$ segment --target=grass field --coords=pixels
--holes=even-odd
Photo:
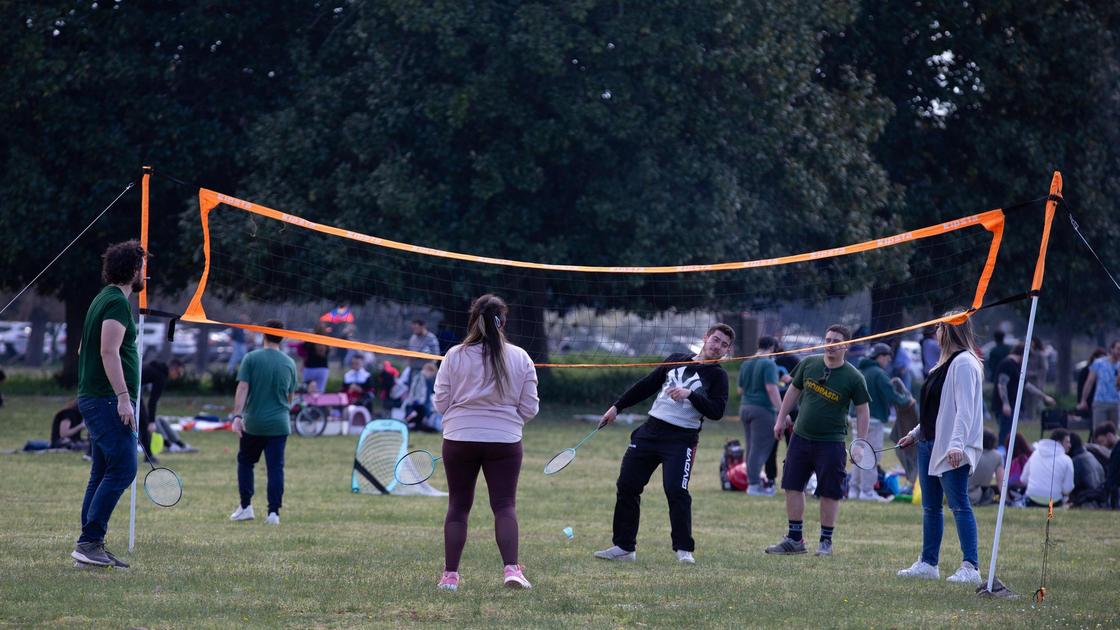
[[[453,625],[459,627],[1116,627],[1120,620],[1120,513],[1059,510],[1054,518],[1046,603],[979,600],[968,586],[899,580],[893,574],[918,557],[921,532],[920,510],[912,505],[844,503],[836,532],[836,556],[767,557],[761,550],[781,538],[785,527],[783,501],[723,492],[718,489],[718,458],[725,439],[740,436],[738,422],[708,423],[702,436],[697,470],[692,482],[697,565],[678,566],[669,544],[667,510],[657,474],[647,491],[636,564],[619,565],[593,559],[590,552],[609,545],[615,478],[629,429],[610,427],[581,449],[577,460],[558,476],[547,478],[539,471],[555,451],[577,441],[590,427],[569,419],[572,413],[598,410],[548,407],[527,429],[519,499],[522,562],[535,588],[527,592],[505,591],[500,586],[501,569],[483,483],[479,488],[458,594],[435,591],[442,562],[443,498],[355,496],[348,491],[355,437],[289,438],[282,526],[226,521],[237,501],[233,434],[188,434],[201,453],[162,457],[184,477],[185,497],[174,509],[159,509],[140,496],[136,553],[127,557],[127,492],[110,524],[109,547],[134,563],[130,571],[76,571],[70,560],[88,468],[77,454],[0,455],[0,626],[159,627],[229,627],[233,625],[323,627]],[[1027,596],[1040,584],[1044,511],[1007,510],[999,577]],[[0,449],[18,448],[29,438],[45,438],[61,397],[10,397],[0,412]],[[982,573],[986,574],[996,509],[978,509]],[[941,557],[943,577],[953,571],[961,559],[949,512]],[[160,405],[163,413],[194,413],[208,400],[172,398]],[[814,542],[818,533],[817,504],[809,502],[805,534]],[[417,435],[412,444],[436,449],[439,436]],[[264,507],[263,462],[258,468],[258,497]],[[576,532],[570,543],[561,532],[566,525]]]

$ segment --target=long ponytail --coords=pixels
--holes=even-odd
[[[482,345],[484,358],[490,362],[490,371],[499,394],[504,395],[509,378],[504,356],[505,337],[503,332],[508,314],[508,307],[502,299],[492,294],[484,294],[472,303],[469,315],[467,334],[463,341],[463,345]]]

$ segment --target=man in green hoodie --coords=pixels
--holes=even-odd
[[[874,343],[867,356],[862,359],[858,367],[864,376],[871,399],[870,406],[870,420],[867,439],[875,448],[882,448],[884,428],[890,417],[890,409],[892,405],[905,406],[912,403],[912,399],[908,396],[895,391],[886,370],[892,361],[892,351],[886,343]],[[849,498],[879,502],[880,498],[874,489],[878,477],[877,470],[862,470],[857,468],[854,473],[854,479],[849,491]],[[877,462],[882,455],[877,453]]]

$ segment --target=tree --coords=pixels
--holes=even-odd
[[[233,186],[243,172],[240,159],[249,125],[259,114],[292,97],[289,78],[299,51],[325,38],[339,17],[328,7],[303,6],[261,11],[254,7],[174,2],[133,4],[92,2],[80,5],[58,1],[47,3],[4,3],[0,10],[0,58],[7,60],[0,84],[0,164],[0,192],[6,203],[0,215],[0,232],[7,236],[0,260],[5,272],[0,284],[6,288],[21,288],[129,182],[138,180],[141,164],[218,187]],[[66,320],[75,340],[88,304],[100,286],[98,257],[108,243],[137,236],[139,195],[135,190],[111,211],[38,284],[38,291],[59,296],[66,304]],[[180,212],[197,212],[188,207],[194,189],[156,186],[151,250],[157,253],[150,266],[157,290],[173,291],[182,287],[191,273],[195,244],[175,229]],[[74,382],[77,343],[69,343],[63,372],[64,380]]]
[[[864,2],[858,19],[846,30],[828,38],[826,66],[874,74],[878,92],[891,100],[898,111],[875,147],[876,157],[888,168],[891,180],[905,188],[905,199],[895,209],[909,227],[950,216],[1026,200],[1045,193],[1052,170],[1063,170],[1066,179],[1065,207],[1079,212],[1084,230],[1099,244],[1109,244],[1120,235],[1120,213],[1116,213],[1120,181],[1120,107],[1120,60],[1117,35],[1120,7],[1114,3],[1054,0],[1028,5],[1007,1],[972,3],[927,0],[904,3]],[[1113,326],[1108,308],[1068,308],[1081,295],[1115,295],[1115,289],[1073,237],[1063,212],[1055,221],[1039,318],[1059,325],[1060,375],[1068,380],[1071,331]],[[1010,221],[994,286],[995,298],[1025,290],[1038,252],[1041,212],[1041,203],[1028,209],[1035,214]],[[1115,266],[1114,248],[1105,247],[1104,255]]]
[[[849,3],[796,2],[777,7],[765,2],[718,0],[640,4],[586,0],[559,4],[491,2],[423,4],[395,1],[367,4],[315,62],[303,67],[301,98],[256,126],[249,194],[275,207],[306,209],[307,218],[422,245],[500,257],[594,265],[663,265],[746,259],[871,238],[874,218],[892,195],[883,170],[867,150],[890,112],[867,78],[848,71],[828,88],[816,79],[822,34],[843,28],[853,16]],[[542,301],[552,281],[526,275],[518,285],[506,287],[522,326],[511,331],[538,361],[546,357]],[[871,266],[889,261],[868,257],[837,261],[824,287],[847,291],[867,285]],[[465,284],[447,299],[462,303],[482,287]],[[710,304],[718,300],[717,284],[695,292]]]

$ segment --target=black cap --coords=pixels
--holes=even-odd
[[[872,345],[868,354],[869,358],[874,359],[882,355],[890,355],[893,353],[887,344],[879,342]]]

